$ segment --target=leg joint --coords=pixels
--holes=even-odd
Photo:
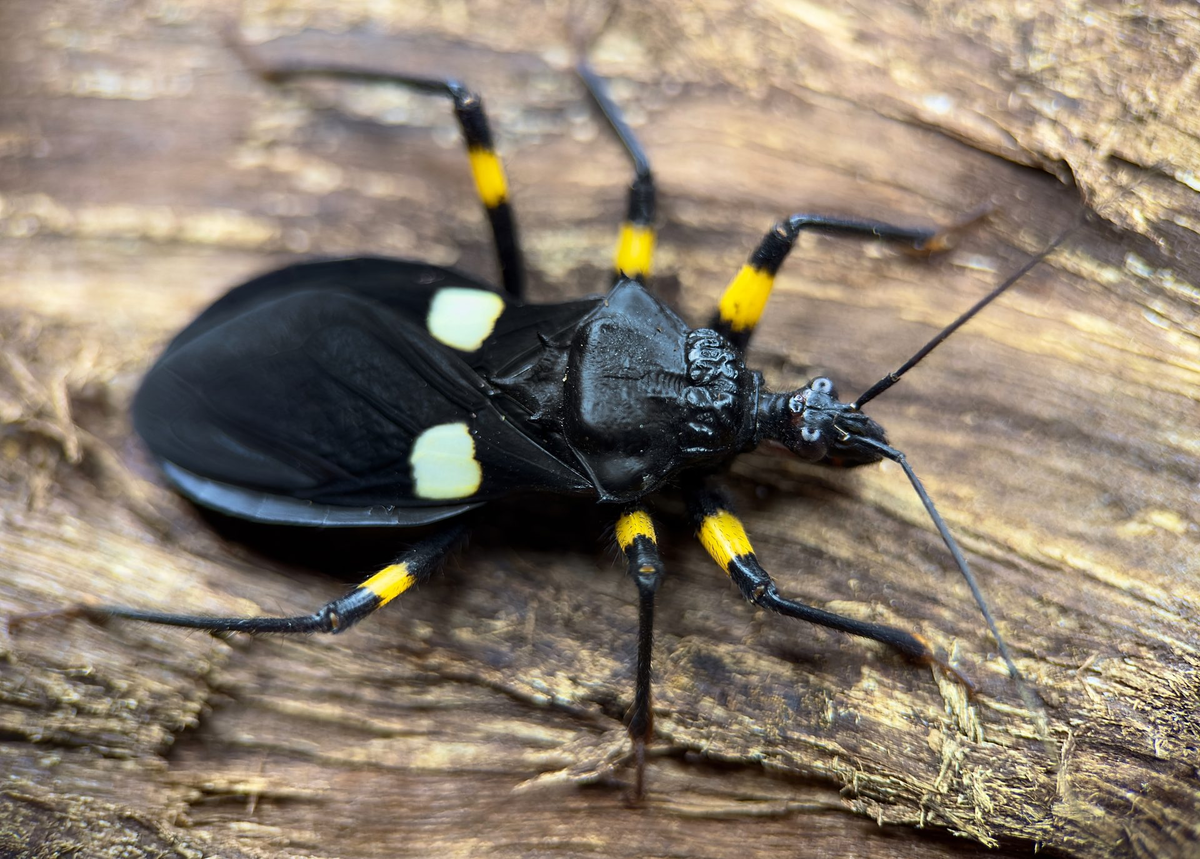
[[[640,592],[656,593],[661,583],[665,571],[661,562],[656,559],[651,563],[642,563],[636,570],[633,575],[634,580]]]
[[[349,625],[344,623],[337,609],[337,603],[327,604],[310,616],[315,631],[336,634],[345,630]]]
[[[779,596],[775,588],[767,583],[759,582],[755,582],[751,580],[746,582],[744,591],[747,595],[748,601],[759,607],[766,608],[774,604],[778,600]]]

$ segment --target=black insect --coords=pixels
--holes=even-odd
[[[639,592],[640,616],[635,697],[628,721],[636,755],[636,795],[642,792],[645,746],[652,732],[650,668],[654,598],[663,575],[652,519],[642,501],[669,481],[683,487],[700,541],[749,601],[764,609],[882,642],[905,656],[948,668],[919,637],[898,629],[848,618],[785,598],[757,560],[740,520],[711,476],[729,458],[772,440],[804,460],[842,468],[895,460],[910,479],[996,635],[990,613],[957,546],[908,462],[862,408],[1025,272],[1027,267],[999,286],[904,364],[849,404],[841,401],[831,380],[819,377],[793,391],[769,391],[742,358],[768,298],[776,272],[803,230],[891,241],[929,252],[943,245],[948,232],[800,213],[773,226],[725,291],[708,328],[693,329],[645,288],[654,242],[655,187],[645,154],[593,71],[581,64],[580,77],[634,163],[627,220],[620,229],[614,284],[607,295],[552,305],[526,304],[520,251],[503,173],[479,97],[456,82],[378,73],[353,67],[295,66],[265,71],[275,80],[310,74],[385,81],[452,100],[498,252],[503,291],[455,270],[413,261],[372,257],[298,264],[254,279],[222,297],[177,336],[147,375],[133,406],[134,424],[175,488],[199,505],[256,522],[306,526],[435,527],[433,534],[347,594],[307,616],[214,618],[107,606],[86,613],[209,630],[260,633],[341,632],[427,578],[467,531],[470,510],[522,491],[588,496],[613,507],[617,540]],[[1001,639],[995,636],[1013,677],[1019,675]]]

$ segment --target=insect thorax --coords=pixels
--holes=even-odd
[[[747,369],[732,345],[717,332],[705,329],[693,330],[635,281],[625,280],[560,344],[548,344],[538,365],[504,383],[505,390],[518,399],[538,401],[542,424],[574,455],[591,479],[602,500],[630,500],[653,490],[679,469],[725,459],[752,445],[760,376]]]

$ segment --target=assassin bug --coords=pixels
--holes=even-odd
[[[87,607],[84,613],[221,632],[340,633],[428,578],[468,531],[469,511],[518,492],[534,491],[591,497],[614,508],[616,539],[639,593],[639,627],[634,701],[628,724],[636,761],[635,796],[643,791],[646,744],[652,736],[651,672],[654,602],[664,571],[646,498],[670,481],[681,486],[702,545],[749,601],[762,609],[872,639],[959,677],[920,637],[895,628],[848,618],[785,598],[763,568],[730,501],[711,479],[718,465],[761,442],[774,441],[805,461],[845,468],[892,460],[904,470],[976,598],[1014,680],[1020,676],[965,559],[911,466],[862,409],[1059,244],[1065,234],[850,404],[841,402],[832,381],[821,376],[792,391],[770,391],[743,359],[782,263],[803,231],[889,241],[928,252],[944,246],[949,232],[867,220],[797,213],[773,226],[728,285],[707,328],[693,329],[646,289],[654,244],[656,189],[647,157],[598,77],[582,62],[578,74],[634,165],[626,219],[620,229],[613,286],[607,295],[551,305],[525,304],[522,260],[505,178],[479,97],[459,83],[341,66],[293,66],[264,71],[274,81],[312,75],[383,81],[451,100],[466,143],[470,165],[497,249],[502,290],[452,269],[405,259],[357,258],[292,265],[237,286],[183,329],[148,373],[134,401],[134,424],[175,488],[199,505],[255,522],[314,527],[435,527],[431,534],[345,595],[304,616],[209,618],[120,607]]]

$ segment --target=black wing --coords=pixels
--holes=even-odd
[[[490,370],[536,359],[543,342],[573,329],[596,305],[596,299],[566,304],[526,306],[505,301],[482,284],[456,272],[424,264],[386,259],[352,259],[293,266],[251,281],[218,300],[177,337],[148,374],[134,402],[134,424],[153,452],[168,464],[167,475],[186,494],[202,504],[250,519],[310,524],[421,524],[454,515],[478,503],[524,489],[584,492],[592,485],[571,456],[551,451],[521,405],[493,388],[484,378]],[[459,324],[455,315],[435,326],[431,307],[445,289],[487,291],[487,301],[503,302],[488,337],[472,351],[453,348],[433,337],[430,330]]]

